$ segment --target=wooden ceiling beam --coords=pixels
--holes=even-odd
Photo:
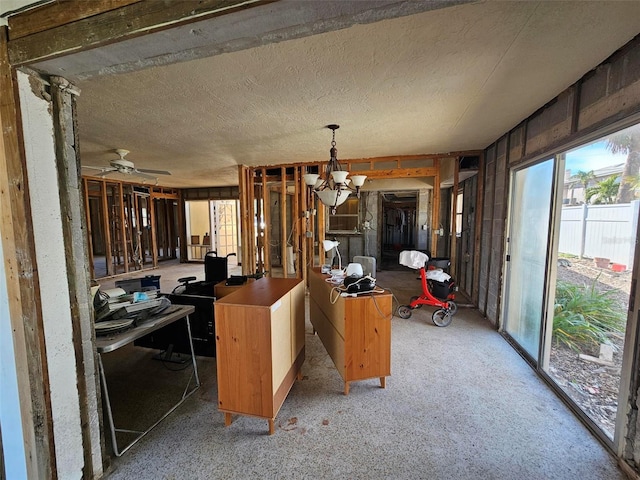
[[[8,46],[11,66],[21,66],[67,54],[81,51],[154,32],[211,18],[270,3],[278,0],[187,0],[172,2],[148,0],[133,3],[67,23],[56,25],[52,23],[48,29],[10,40]],[[32,18],[36,9],[10,17],[9,22],[10,28]],[[74,8],[73,5],[85,3],[80,0],[71,0],[65,4],[65,10]],[[102,0],[99,2],[107,9],[111,2]],[[56,21],[70,21],[73,17],[61,17]]]
[[[40,7],[31,9],[21,14],[12,15],[8,18],[9,30],[9,40],[13,40],[86,18],[141,1],[142,0],[94,0],[90,1],[66,0],[59,0],[54,3],[45,4]]]

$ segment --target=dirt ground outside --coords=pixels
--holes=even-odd
[[[552,344],[549,373],[556,382],[609,437],[613,438],[617,410],[624,341],[624,335],[620,338],[612,338],[615,348],[613,356],[613,365],[605,365],[580,359],[580,353],[595,357],[599,357],[599,351],[589,351],[577,352],[561,344]],[[558,267],[557,279],[579,285],[591,286],[595,280],[597,291],[614,291],[611,295],[619,305],[622,312],[627,313],[631,281],[631,271],[614,272],[607,268],[598,268],[592,259],[570,258],[566,261],[560,260]]]

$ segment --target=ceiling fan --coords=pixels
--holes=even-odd
[[[102,177],[114,173],[118,173],[138,176],[139,177],[158,180],[155,175],[172,175],[169,171],[162,170],[146,169],[142,168],[140,169],[136,168],[133,162],[125,159],[125,157],[130,151],[123,149],[117,149],[114,151],[118,154],[119,158],[110,161],[110,167],[105,167],[83,166],[85,168],[99,170],[101,171],[97,176]]]

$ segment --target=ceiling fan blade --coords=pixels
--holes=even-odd
[[[104,177],[111,174],[115,173],[119,173],[117,169],[102,169],[103,171],[99,174],[97,175],[100,177]]]
[[[144,178],[152,179],[157,181],[157,178],[154,176],[146,174],[141,171],[136,169],[130,174]]]
[[[98,167],[86,165],[82,165],[81,168],[91,169],[96,170],[105,171],[105,167]]]
[[[151,169],[139,168],[135,170],[138,172],[153,174],[167,175],[171,175],[171,172],[163,170],[157,170]]]

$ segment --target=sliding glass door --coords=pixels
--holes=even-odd
[[[513,174],[512,181],[506,269],[504,288],[504,332],[513,339],[534,362],[538,363],[545,302],[545,277],[548,255],[551,203],[554,172],[554,160],[550,159],[543,162],[517,171]]]
[[[635,338],[637,327],[629,294],[638,275],[635,256],[640,217],[640,124],[559,153],[556,157],[513,171],[511,181],[505,270],[503,278],[502,331],[588,425],[607,443],[619,452],[622,447],[628,412],[617,410],[632,394],[630,385],[620,380],[631,377],[635,352],[626,349],[625,339]]]

